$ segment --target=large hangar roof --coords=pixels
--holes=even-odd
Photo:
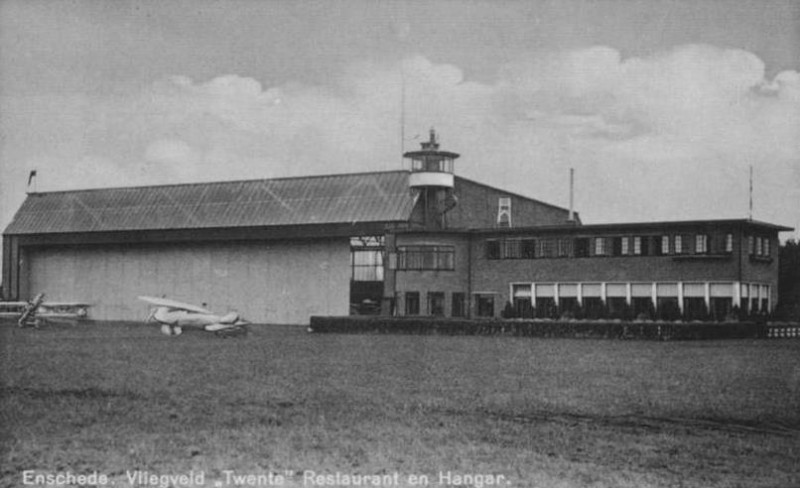
[[[220,228],[405,221],[409,219],[414,203],[408,188],[408,172],[404,171],[383,172],[224,182],[50,192],[29,194],[4,233],[10,235],[58,233]]]

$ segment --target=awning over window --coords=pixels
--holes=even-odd
[[[602,293],[601,284],[597,283],[587,283],[582,285],[582,297],[601,297]]]
[[[623,283],[610,283],[606,285],[606,297],[627,297],[627,285]]]
[[[536,284],[536,297],[555,297],[554,288],[554,284]]]
[[[733,297],[733,283],[711,283],[710,286],[710,297]]]
[[[657,297],[678,297],[678,283],[657,283]]]
[[[701,283],[684,283],[684,287],[683,292],[684,297],[705,297],[705,284]]]
[[[516,284],[512,286],[513,298],[531,298],[531,284]]]
[[[559,297],[565,297],[563,298],[572,297],[578,297],[578,292],[577,294],[578,289],[577,284],[559,284]]]
[[[635,283],[631,285],[631,297],[652,297],[652,284],[648,283]]]

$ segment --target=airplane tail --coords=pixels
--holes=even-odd
[[[235,324],[239,319],[239,315],[235,312],[231,312],[221,317],[220,318],[219,323],[224,324]]]

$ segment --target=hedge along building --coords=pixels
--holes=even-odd
[[[520,310],[576,307],[620,306],[620,300],[634,308],[672,304],[685,309],[743,306],[758,310],[773,308],[777,291],[777,233],[790,228],[746,220],[651,223],[583,226],[573,211],[455,176],[456,153],[441,151],[433,131],[420,150],[406,153],[411,170],[296,178],[39,193],[30,193],[3,235],[3,299],[26,299],[45,291],[49,300],[91,302],[91,318],[103,320],[138,320],[147,312],[137,295],[166,296],[220,310],[235,309],[253,322],[308,323],[309,316],[383,312],[400,315],[497,316],[508,301]]]

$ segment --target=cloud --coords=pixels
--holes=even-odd
[[[748,51],[690,44],[647,56],[626,58],[612,47],[598,46],[563,52],[531,53],[504,65],[493,82],[473,82],[460,67],[413,56],[400,62],[358,62],[339,73],[326,85],[285,84],[267,87],[255,79],[230,73],[202,81],[183,76],[167,77],[143,89],[78,103],[62,103],[73,116],[55,120],[25,111],[24,103],[5,100],[10,150],[23,167],[38,161],[46,167],[93,166],[104,178],[64,178],[59,184],[65,186],[166,183],[399,169],[401,151],[413,149],[432,125],[438,130],[445,148],[462,154],[455,169],[459,174],[564,206],[567,201],[567,168],[577,168],[578,196],[576,204],[586,222],[737,217],[746,217],[748,168],[752,165],[757,173],[756,218],[794,225],[800,222],[800,210],[791,203],[800,200],[800,77],[796,71],[785,71],[767,80],[763,61]],[[36,133],[61,134],[61,125],[71,127],[81,143],[40,144],[36,154],[26,152]],[[401,142],[400,119],[405,120],[405,141]]]
[[[550,132],[563,140],[562,162],[576,166],[592,186],[583,190],[589,204],[629,199],[629,209],[610,213],[602,220],[673,218],[740,217],[746,215],[748,167],[752,164],[760,178],[762,218],[786,223],[800,220],[786,200],[797,200],[800,183],[796,169],[800,163],[800,108],[797,97],[798,75],[793,70],[780,73],[771,80],[766,79],[764,63],[751,52],[703,45],[686,45],[646,57],[626,59],[613,49],[597,47],[566,53],[551,53],[517,61],[504,68],[501,83],[513,101],[518,118],[528,120],[538,133]],[[648,191],[628,191],[616,182],[635,178],[639,188],[646,187]],[[625,207],[614,201],[615,208]]]

